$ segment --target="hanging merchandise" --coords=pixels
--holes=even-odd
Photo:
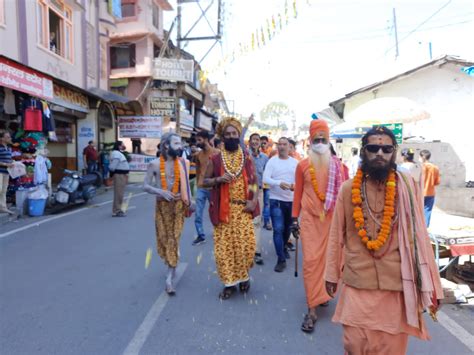
[[[23,129],[26,131],[34,131],[43,132],[43,118],[42,105],[40,101],[32,98],[24,101],[23,124]]]
[[[46,134],[47,134],[50,141],[57,142],[58,139],[56,135],[56,131],[55,122],[50,109],[47,102],[46,101],[42,101],[43,113],[43,129],[45,133]]]
[[[40,151],[38,151],[38,154],[35,160],[34,171],[34,184],[38,185],[41,184],[47,184],[48,180],[48,168],[46,155],[46,151],[47,150],[43,149]]]

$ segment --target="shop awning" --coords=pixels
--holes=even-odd
[[[111,102],[127,103],[132,100],[128,98],[114,93],[109,91],[103,90],[99,88],[89,88],[88,90],[91,94],[100,98],[103,100]]]

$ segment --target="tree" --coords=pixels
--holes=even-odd
[[[294,120],[294,114],[292,110],[288,106],[288,105],[282,102],[271,102],[260,111],[260,117],[265,125],[267,125],[270,127],[274,127],[277,129],[287,130],[288,128],[286,123]]]

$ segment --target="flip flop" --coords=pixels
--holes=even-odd
[[[301,326],[301,330],[307,333],[311,333],[315,330],[314,329],[317,319],[317,317],[315,318],[309,314],[306,314],[304,318],[304,320]]]
[[[239,288],[240,292],[245,293],[247,293],[249,291],[250,287],[251,283],[250,285],[250,280],[242,282],[239,284]]]
[[[219,298],[223,300],[227,300],[228,299],[235,293],[236,289],[235,285],[230,287],[224,287],[224,288],[219,295]]]

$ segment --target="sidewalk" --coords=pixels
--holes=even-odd
[[[16,227],[29,223],[32,221],[38,221],[44,218],[53,214],[55,215],[71,211],[71,210],[94,205],[103,202],[107,200],[113,199],[113,186],[101,186],[97,191],[96,197],[88,204],[78,203],[77,205],[64,207],[64,210],[58,211],[50,208],[46,208],[44,215],[40,217],[31,217],[26,214],[21,217],[15,215],[11,216],[6,213],[0,213],[0,230],[7,230],[11,225],[15,224],[15,228]],[[137,190],[141,190],[141,184],[132,183],[127,185],[126,192],[136,192]],[[15,210],[14,208],[11,209]]]

